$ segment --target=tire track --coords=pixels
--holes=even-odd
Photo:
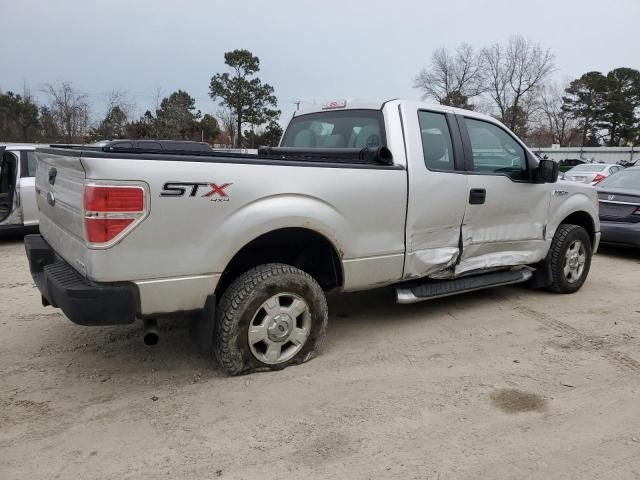
[[[521,304],[515,304],[514,309],[523,314],[535,320],[547,328],[572,337],[573,343],[579,348],[590,351],[596,351],[605,359],[618,366],[635,373],[640,374],[640,362],[623,353],[610,349],[602,339],[587,335],[574,327],[553,318],[548,315]]]

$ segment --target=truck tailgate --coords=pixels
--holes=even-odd
[[[61,256],[83,274],[87,249],[84,243],[84,228],[82,214],[85,171],[82,165],[80,156],[71,156],[45,149],[38,149],[36,153],[38,164],[36,175],[36,187],[37,201],[40,217],[40,230],[43,236],[56,251]]]

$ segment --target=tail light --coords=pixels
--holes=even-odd
[[[597,174],[594,178],[592,182],[593,184],[598,183],[606,178],[607,177],[601,174]]]
[[[89,246],[95,248],[108,248],[124,237],[144,219],[148,211],[146,189],[140,185],[114,185],[89,183],[85,185],[83,198],[85,239]]]
[[[633,213],[633,215],[640,215],[640,208],[637,208]]]

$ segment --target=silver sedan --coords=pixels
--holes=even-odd
[[[564,176],[565,180],[578,182],[592,185],[592,186],[596,185],[601,181],[610,176],[624,169],[621,165],[613,164],[585,163],[574,167],[567,171]]]

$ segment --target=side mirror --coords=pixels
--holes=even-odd
[[[557,181],[559,173],[559,164],[553,160],[547,159],[540,159],[538,166],[535,173],[535,183],[554,183]]]

